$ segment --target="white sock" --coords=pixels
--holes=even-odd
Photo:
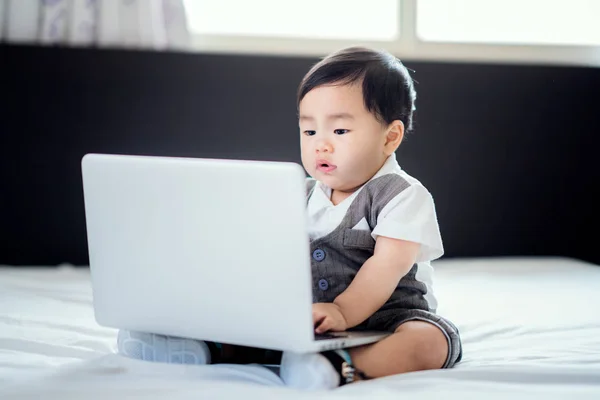
[[[179,364],[196,364],[201,365],[211,363],[211,357],[209,349],[205,342],[196,340],[168,336],[149,333],[125,331],[121,329],[118,333],[117,344],[119,353],[128,357],[143,360]]]
[[[280,372],[280,376],[287,386],[300,389],[315,390],[327,390],[335,388],[340,385],[340,376],[326,357],[319,353],[297,354],[299,353],[284,352],[282,358]]]

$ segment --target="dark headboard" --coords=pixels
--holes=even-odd
[[[87,248],[80,168],[81,157],[88,152],[300,161],[294,92],[300,79],[316,59],[309,58],[52,48],[0,45],[0,265],[54,265],[65,262],[81,265],[87,264]],[[563,255],[600,263],[596,230],[600,225],[599,150],[600,69],[591,68],[511,65],[484,65],[411,61],[405,64],[416,71],[418,97],[415,134],[409,136],[397,154],[402,166],[426,185],[434,195],[447,257],[523,255]]]

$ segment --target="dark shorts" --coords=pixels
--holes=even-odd
[[[440,329],[446,337],[448,344],[448,355],[445,363],[442,368],[451,368],[462,359],[462,345],[458,328],[450,321],[432,312],[418,309],[389,309],[387,310],[380,310],[361,324],[353,329],[360,330],[373,330],[395,332],[397,328],[405,322],[418,320],[426,322],[434,325]]]

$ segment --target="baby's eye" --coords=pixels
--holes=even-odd
[[[334,130],[334,133],[338,135],[342,135],[349,132],[349,130],[347,129],[338,129]]]
[[[304,131],[304,134],[308,136],[314,136],[316,133],[316,131],[312,130],[308,130]]]

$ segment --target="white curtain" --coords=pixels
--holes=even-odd
[[[48,45],[114,47],[162,49],[187,49],[189,45],[189,37],[183,0],[0,0],[0,41],[11,43],[23,43]]]

